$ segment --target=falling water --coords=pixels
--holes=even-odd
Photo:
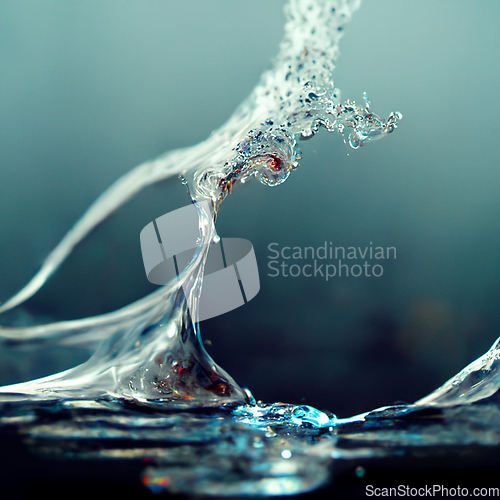
[[[373,114],[366,94],[362,107],[348,100],[344,105],[340,101],[340,91],[334,87],[332,75],[342,29],[358,6],[356,1],[311,2],[293,1],[286,5],[285,35],[273,68],[263,75],[259,84],[228,121],[205,141],[191,148],[175,151],[138,167],[117,181],[95,202],[50,255],[34,278],[16,295],[0,307],[1,313],[21,304],[35,293],[57,269],[78,242],[114,210],[145,186],[182,173],[190,187],[193,202],[199,213],[199,237],[196,253],[178,278],[149,296],[113,313],[97,317],[25,328],[1,328],[0,337],[17,341],[51,339],[55,344],[70,337],[74,347],[97,336],[101,341],[91,358],[85,363],[67,371],[40,379],[2,388],[3,397],[10,399],[58,399],[62,397],[92,398],[106,396],[184,407],[217,406],[225,403],[248,402],[247,397],[227,373],[216,365],[203,348],[197,320],[198,301],[202,285],[203,268],[215,233],[215,221],[220,204],[237,185],[255,177],[268,186],[276,186],[284,182],[299,165],[300,155],[296,139],[310,139],[321,128],[344,135],[353,149],[391,133],[396,127],[401,114],[392,112],[386,121]],[[204,200],[210,205],[206,213],[200,204]]]
[[[117,311],[101,316],[37,326],[0,328],[0,338],[16,343],[45,340],[55,346],[70,338],[72,345],[94,344],[94,353],[86,363],[47,377],[0,388],[0,424],[17,426],[32,444],[50,455],[96,459],[145,460],[153,462],[143,473],[143,483],[152,489],[221,495],[260,494],[293,494],[313,489],[328,481],[331,460],[349,457],[375,457],[400,452],[400,447],[416,444],[409,436],[419,434],[420,444],[441,442],[443,435],[437,421],[433,434],[407,418],[429,407],[455,407],[493,396],[498,388],[498,350],[497,346],[437,391],[413,405],[381,409],[344,420],[307,406],[257,403],[250,392],[242,388],[212,360],[203,347],[197,316],[205,266],[212,244],[218,240],[215,224],[221,202],[241,184],[255,178],[270,188],[285,182],[299,165],[300,155],[297,142],[312,138],[321,128],[341,134],[353,149],[392,133],[403,115],[396,111],[383,120],[373,112],[367,94],[360,106],[349,100],[342,102],[332,76],[343,28],[359,5],[358,0],[331,0],[307,1],[291,0],[286,6],[285,34],[272,68],[264,74],[256,88],[227,122],[206,140],[190,148],[172,152],[137,167],[117,181],[99,197],[45,261],[38,274],[18,293],[0,307],[0,313],[17,307],[38,291],[82,239],[111,213],[148,185],[182,174],[198,216],[199,237],[188,265],[175,278],[152,294]],[[481,443],[488,439],[486,429],[463,434],[449,429],[447,438],[459,444],[466,439]],[[457,423],[481,418],[476,407],[469,413],[455,409]],[[235,470],[229,465],[236,460],[245,461],[249,466]],[[357,443],[347,448],[340,444],[340,438]],[[40,408],[50,411],[50,419],[40,417]],[[72,419],[59,418],[69,411]],[[128,444],[117,447],[117,440]]]

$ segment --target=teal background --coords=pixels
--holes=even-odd
[[[394,135],[353,152],[338,136],[323,131],[302,146],[302,164],[284,185],[269,189],[256,181],[236,188],[222,206],[218,226],[220,236],[247,238],[254,244],[261,275],[261,292],[249,305],[202,324],[202,334],[214,359],[263,401],[304,402],[345,416],[398,401],[413,401],[425,395],[489,348],[500,332],[500,173],[497,149],[500,127],[496,111],[500,73],[500,4],[495,1],[365,1],[344,33],[335,81],[345,99],[361,100],[362,91],[369,92],[374,112],[384,116],[397,109],[405,116]],[[276,52],[283,30],[282,2],[255,1],[251,3],[108,0],[73,2],[65,0],[2,0],[0,10],[0,300],[5,300],[27,282],[45,257],[89,205],[111,182],[138,164],[171,149],[195,144],[224,122],[252,89]],[[5,324],[14,317],[27,323],[81,317],[113,310],[156,289],[146,281],[139,246],[139,232],[149,221],[188,201],[182,186],[176,179],[149,189],[100,226],[42,291],[23,310],[4,317]],[[268,278],[268,244],[318,247],[326,240],[337,246],[396,246],[397,259],[386,264],[382,278],[350,278],[328,281],[311,278]],[[0,354],[0,382],[6,383],[52,372],[85,357],[84,353],[19,354],[3,349]]]

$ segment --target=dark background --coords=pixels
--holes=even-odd
[[[220,236],[248,238],[254,245],[260,270],[261,292],[247,306],[201,324],[208,351],[240,384],[248,386],[259,400],[309,404],[345,416],[400,401],[411,402],[424,396],[488,349],[497,337],[500,324],[500,173],[497,148],[500,127],[497,115],[500,44],[498,1],[366,1],[345,32],[335,82],[345,98],[360,100],[363,90],[370,94],[374,111],[384,116],[396,109],[405,115],[398,130],[388,138],[353,152],[338,136],[324,132],[300,146],[304,152],[300,168],[284,185],[269,189],[256,181],[236,188],[222,206],[218,226]],[[70,2],[63,0],[2,0],[0,10],[0,300],[6,300],[29,280],[46,256],[90,204],[111,182],[138,164],[171,149],[193,145],[223,123],[252,89],[276,52],[283,32],[282,2],[184,2],[121,0]],[[139,231],[154,218],[189,201],[179,181],[173,179],[145,191],[92,233],[52,280],[14,316],[27,324],[82,317],[115,310],[155,289],[145,278],[139,246]],[[394,246],[398,259],[386,262],[381,278],[271,278],[267,276],[268,244],[317,247],[327,241],[337,246]],[[85,353],[1,348],[0,353],[0,383],[11,383],[69,367],[85,358]]]

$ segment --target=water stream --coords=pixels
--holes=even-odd
[[[263,75],[259,84],[228,121],[205,141],[190,148],[175,151],[141,165],[114,183],[88,210],[45,261],[38,274],[16,295],[0,307],[0,313],[18,307],[39,290],[76,246],[99,223],[147,185],[182,174],[198,217],[198,236],[188,263],[175,278],[148,296],[117,311],[101,316],[29,327],[0,327],[0,338],[8,343],[45,341],[53,344],[94,345],[94,353],[84,364],[50,376],[0,388],[0,425],[17,429],[42,455],[93,460],[129,460],[148,463],[141,480],[151,490],[220,495],[270,495],[293,494],[314,489],[328,482],[335,459],[368,458],[409,453],[408,448],[443,444],[496,444],[498,440],[497,406],[494,400],[499,385],[497,344],[486,354],[432,394],[412,405],[385,408],[344,420],[307,406],[257,403],[248,389],[242,388],[208,356],[203,345],[198,318],[205,265],[212,246],[217,243],[216,222],[220,205],[230,194],[237,197],[238,185],[255,179],[272,188],[287,180],[300,163],[299,140],[311,139],[321,129],[340,134],[353,150],[393,132],[402,116],[398,111],[383,119],[373,113],[366,93],[362,104],[342,100],[332,81],[342,30],[360,4],[354,0],[289,1],[286,5],[285,35],[272,68]],[[433,407],[433,421],[425,411]]]

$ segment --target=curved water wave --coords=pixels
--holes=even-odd
[[[75,398],[92,398],[106,395],[173,407],[216,406],[225,403],[246,403],[247,395],[208,355],[202,345],[197,318],[204,265],[215,231],[214,222],[220,204],[238,183],[256,177],[267,186],[281,185],[299,164],[300,155],[296,140],[310,138],[322,127],[331,132],[349,133],[349,142],[353,148],[391,133],[402,115],[393,112],[386,121],[372,113],[368,98],[360,108],[353,102],[340,103],[340,91],[334,87],[332,74],[339,51],[338,45],[343,28],[359,5],[359,0],[331,0],[309,1],[291,0],[285,7],[286,18],[285,33],[272,68],[263,74],[258,85],[227,122],[204,141],[190,148],[174,151],[137,167],[117,181],[99,197],[47,258],[38,272],[22,290],[0,307],[0,313],[20,305],[39,290],[81,240],[104,219],[142,189],[156,182],[181,174],[188,179],[193,201],[207,201],[211,207],[208,214],[198,205],[200,238],[194,257],[178,278],[143,299],[112,313],[90,318],[21,328],[0,327],[0,338],[19,342],[44,339],[55,344],[69,342],[74,346],[95,343],[95,352],[87,362],[69,370],[41,379],[3,387],[1,397],[9,400]]]

